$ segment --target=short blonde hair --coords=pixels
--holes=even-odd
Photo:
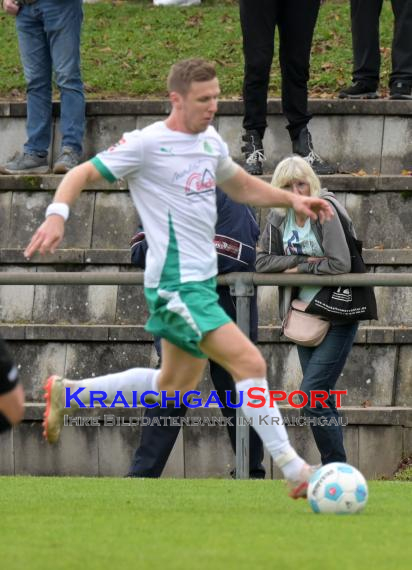
[[[301,156],[293,155],[282,160],[277,166],[274,172],[271,183],[273,187],[284,188],[292,182],[297,180],[301,180],[305,182],[309,185],[311,196],[319,196],[321,188],[320,180],[312,168]]]
[[[170,70],[167,80],[167,85],[169,94],[173,91],[185,96],[190,89],[192,82],[200,82],[212,80],[216,77],[216,71],[213,63],[199,58],[193,58],[191,59],[181,60],[173,65]]]

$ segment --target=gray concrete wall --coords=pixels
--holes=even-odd
[[[347,209],[353,219],[358,234],[366,249],[408,249],[410,245],[408,237],[411,233],[412,191],[412,177],[400,176],[382,177],[329,176],[322,179],[323,186],[336,193],[337,197]],[[119,185],[111,187],[101,182],[98,189],[86,189],[73,208],[61,249],[125,249],[137,226],[138,218],[131,201],[128,191]],[[23,248],[34,230],[44,218],[44,212],[51,199],[59,180],[58,176],[28,177],[18,177],[0,176],[0,249]],[[266,222],[268,209],[261,209],[257,213],[261,228]],[[45,260],[51,260],[56,258],[49,257]]]
[[[140,287],[111,286],[0,286],[0,333],[8,340],[17,361],[28,401],[25,422],[0,440],[0,474],[124,475],[140,433],[140,427],[67,428],[59,445],[50,448],[41,440],[42,382],[51,372],[78,378],[134,366],[152,366],[155,358],[151,339],[142,328],[148,314]],[[341,171],[369,173],[361,176],[344,175],[323,177],[322,185],[334,191],[351,214],[360,238],[364,240],[365,259],[371,272],[412,271],[412,251],[410,247],[412,177],[400,176],[402,170],[412,167],[412,107],[408,101],[310,101],[310,109],[314,116],[310,126],[317,151],[325,158],[338,163]],[[368,477],[391,476],[402,454],[412,454],[412,315],[411,290],[404,288],[376,288],[380,317],[379,323],[363,323],[338,387],[349,390],[343,405],[353,407],[346,412],[350,422],[344,431],[349,461],[360,468]],[[53,255],[26,263],[21,252],[41,220],[61,177],[51,176],[0,176],[0,271],[40,272],[45,271],[135,271],[129,264],[128,242],[139,223],[123,181],[113,186],[101,182],[87,189],[73,209],[63,246]],[[179,477],[227,476],[234,462],[225,428],[192,426],[182,429],[164,475]],[[166,101],[88,102],[84,157],[89,157],[119,139],[122,133],[164,118],[169,109]],[[260,322],[259,344],[267,361],[270,387],[289,391],[298,388],[301,374],[295,348],[280,337],[276,287],[262,287],[259,291]],[[25,140],[25,104],[0,103],[0,164],[21,148]],[[264,141],[267,157],[266,172],[269,176],[277,162],[291,151],[279,101],[269,101],[268,130]],[[241,103],[236,101],[222,102],[214,124],[227,141],[233,157],[240,161]],[[289,433],[297,449],[312,462],[319,460],[309,429],[294,426]],[[60,145],[58,105],[54,105],[52,164]],[[207,374],[199,387],[205,396],[213,386]],[[268,457],[264,458],[270,476],[280,476]],[[215,410],[195,410],[191,415],[207,417]],[[256,212],[262,229],[265,223],[267,210]],[[132,413],[140,418],[141,409]]]
[[[42,407],[30,407],[26,413],[26,419],[22,424],[3,436],[0,441],[0,475],[45,475],[124,476],[128,471],[133,452],[139,440],[141,426],[105,426],[103,409],[71,413],[71,417],[83,418],[92,417],[99,426],[78,427],[68,426],[63,428],[61,439],[58,444],[51,446],[45,443],[41,435],[42,429],[40,420]],[[410,455],[412,451],[412,421],[411,409],[392,409],[390,414],[384,409],[355,409],[347,408],[342,410],[342,416],[348,424],[344,429],[345,444],[348,451],[348,461],[359,468],[367,478],[390,477],[396,469],[402,455]],[[196,478],[213,477],[229,477],[234,464],[234,458],[225,428],[221,426],[189,425],[182,428],[163,476]],[[295,426],[287,429],[295,449],[313,463],[320,461],[309,428]],[[115,416],[119,422],[137,424],[142,416],[142,407],[132,411],[118,410],[108,410],[105,415]],[[190,410],[187,415],[196,423],[221,416],[219,410],[211,409]],[[281,474],[268,457],[264,457],[268,478],[280,478]],[[297,414],[290,409],[283,409],[283,413],[291,423]],[[385,449],[384,453],[376,451]]]
[[[135,367],[150,367],[156,359],[150,336],[141,327],[69,326],[44,326],[1,327],[0,332],[8,341],[20,371],[20,377],[26,392],[28,402],[42,403],[42,386],[45,379],[52,373],[75,379],[94,376]],[[374,338],[376,329],[361,328],[339,382],[339,388],[348,392],[342,401],[345,406],[387,406],[412,407],[411,372],[412,344],[401,344],[393,339],[385,339],[382,332],[394,332],[389,329],[379,329],[379,339]],[[287,342],[268,338],[267,330],[260,331],[259,346],[267,363],[270,388],[290,392],[299,388],[302,376],[295,346]],[[205,398],[213,387],[208,373],[200,384],[199,389]],[[279,335],[279,328],[274,331]]]
[[[342,172],[363,170],[371,174],[382,173],[400,174],[402,170],[412,166],[412,113],[410,101],[360,101],[314,100],[308,104],[313,116],[310,126],[316,149],[324,158],[337,163]],[[119,139],[124,132],[143,127],[155,120],[163,119],[169,108],[168,101],[96,101],[87,103],[87,119],[85,141],[85,157],[90,157]],[[25,122],[26,106],[21,103],[0,103],[0,130],[4,144],[0,144],[0,163],[4,162],[15,152],[20,150],[25,141]],[[281,158],[291,153],[291,144],[285,127],[286,123],[278,100],[269,101],[268,112],[268,127],[264,141],[267,158],[265,169],[270,173]],[[215,126],[228,143],[231,154],[236,159],[241,159],[242,103],[238,101],[222,101],[215,122]],[[60,145],[59,122],[59,105],[54,104],[53,146],[50,158],[51,165],[58,153]]]

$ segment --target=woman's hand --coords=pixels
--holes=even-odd
[[[292,268],[290,268],[285,270],[284,273],[298,273],[298,268],[296,267]]]
[[[306,261],[309,263],[314,263],[322,261],[328,258],[324,257],[326,256],[320,257],[310,256],[312,257],[308,257]]]

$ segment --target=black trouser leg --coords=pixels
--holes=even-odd
[[[160,477],[179,433],[180,426],[162,425],[151,425],[149,426],[142,426],[140,443],[135,453],[129,472],[129,476],[136,477],[150,477],[155,478]],[[261,464],[263,457],[263,448],[260,439],[255,432],[251,430],[250,444],[251,474],[258,477],[266,474]],[[234,390],[233,380],[219,365],[218,370],[213,367],[218,365],[211,363],[212,378],[222,402],[226,402],[225,389]],[[152,419],[164,417],[182,417],[187,413],[187,408],[183,406],[179,408],[155,408],[146,410],[145,417]],[[230,296],[229,288],[220,286],[217,290],[220,304],[232,319],[236,321],[236,310],[235,299]],[[250,324],[250,335],[252,340],[256,341],[257,335],[257,299],[256,294],[251,301]],[[221,409],[226,417],[233,416],[234,408]],[[233,392],[231,401],[235,402],[236,397]],[[232,434],[228,431],[232,441]],[[235,435],[235,427],[232,431]],[[234,434],[234,446],[236,440]]]
[[[319,12],[320,0],[288,0],[280,5],[278,17],[279,41],[279,56],[282,78],[282,102],[283,112],[288,121],[288,128],[291,139],[296,139],[301,131],[307,124],[312,117],[308,112],[308,90],[307,86],[309,78],[310,56],[313,34]]]
[[[243,38],[244,68],[243,96],[244,102],[244,113],[243,126],[245,130],[257,130],[262,138],[267,124],[266,120],[267,110],[267,97],[270,73],[274,50],[274,40],[279,0],[239,0],[240,20]]]
[[[412,2],[409,0],[392,0],[392,6],[395,18],[393,42],[392,45],[392,72],[390,78],[390,86],[397,81],[404,81],[412,84]]]
[[[221,402],[226,405],[226,390],[230,390],[230,402],[236,403],[236,394],[234,382],[230,374],[215,362],[210,361],[210,369],[212,380]],[[264,455],[264,451],[262,441],[254,429],[250,427],[249,448],[249,472],[251,477],[260,478],[264,478],[265,474],[265,469],[262,463]],[[228,315],[236,322],[236,297],[231,297],[229,287],[219,286],[217,290],[219,297],[219,303]],[[228,431],[233,451],[236,452],[236,409],[225,406],[221,410],[224,416],[231,419],[233,426],[228,425]],[[251,298],[250,311],[250,337],[253,342],[257,342],[257,293]]]
[[[132,477],[145,477],[156,478],[160,477],[179,434],[180,426],[164,425],[150,425],[141,427],[141,438],[140,443],[135,453],[128,475]],[[187,408],[183,406],[180,408],[159,408],[147,409],[145,413],[145,417],[151,420],[158,417],[162,423],[162,417],[172,418],[180,418],[185,416]]]
[[[11,391],[16,387],[17,383],[17,370],[8,349],[6,344],[2,338],[0,338],[0,396],[7,393]]]
[[[210,370],[213,383],[220,400],[224,406],[221,410],[223,415],[230,420],[232,425],[227,425],[232,448],[236,453],[236,409],[226,406],[227,397],[225,392],[230,390],[230,402],[236,403],[236,393],[233,378],[223,368],[213,361],[210,361]],[[251,477],[258,478],[265,478],[265,469],[262,463],[264,455],[263,445],[261,440],[254,429],[250,427],[249,444],[249,472]]]
[[[353,54],[353,81],[361,80],[369,82],[375,85],[379,83],[380,58],[379,27],[379,19],[382,7],[383,0],[351,0],[351,22]]]

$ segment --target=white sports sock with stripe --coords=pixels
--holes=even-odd
[[[236,382],[236,388],[237,392],[243,391],[243,403],[241,409],[247,419],[252,420],[254,428],[277,465],[282,471],[286,479],[293,480],[298,479],[302,469],[306,462],[298,455],[290,443],[285,427],[282,422],[282,415],[275,401],[270,408],[268,404],[268,384],[266,378],[258,378],[254,379],[247,379]],[[262,406],[255,408],[248,406],[248,403],[261,403],[261,399],[257,400],[248,396],[248,390],[251,388],[259,388],[265,390],[255,393],[264,396],[266,401]],[[265,417],[265,421],[261,421],[261,416]]]
[[[157,380],[161,370],[148,368],[134,368],[122,372],[110,374],[93,378],[89,378],[77,381],[64,379],[64,388],[70,388],[70,395],[73,395],[76,390],[80,388],[86,388],[77,396],[84,404],[89,405],[90,401],[90,391],[103,392],[107,393],[107,400],[112,401],[120,391],[127,403],[132,404],[136,401],[136,395],[132,393],[137,392],[139,397],[143,392],[150,391],[159,392]],[[72,407],[76,407],[76,400],[74,397],[70,402]]]

